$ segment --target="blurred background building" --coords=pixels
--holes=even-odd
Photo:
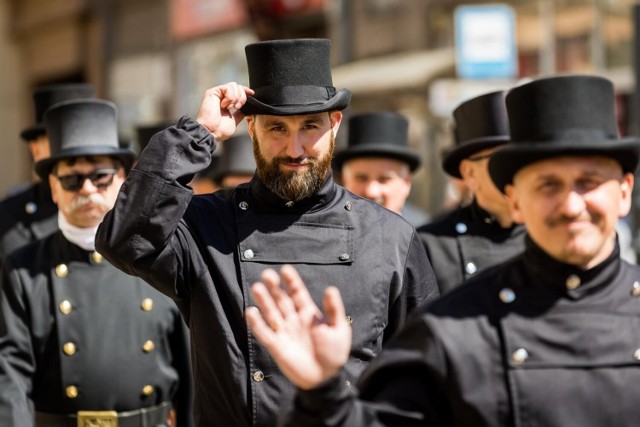
[[[439,0],[0,0],[0,123],[3,129],[0,162],[0,196],[31,178],[31,165],[18,131],[33,121],[31,90],[39,85],[61,82],[89,82],[96,86],[99,96],[114,101],[119,107],[121,134],[135,140],[135,126],[175,119],[184,114],[195,115],[205,89],[230,80],[248,84],[243,46],[257,40],[302,37],[326,37],[332,40],[335,87],[352,89],[354,99],[346,114],[386,109],[404,113],[410,120],[411,145],[424,156],[423,166],[415,177],[411,200],[433,215],[442,208],[447,181],[440,167],[440,152],[451,144],[450,113],[456,104],[479,93],[508,87],[525,78],[564,72],[600,73],[614,80],[618,92],[621,133],[633,132],[631,95],[635,89],[633,62],[634,25],[631,0],[517,0],[506,2]],[[460,7],[485,5],[508,6],[514,17],[514,74],[497,78],[464,78],[456,67],[456,49],[461,41],[456,35],[456,14]]]

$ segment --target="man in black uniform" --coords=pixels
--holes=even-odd
[[[499,91],[482,95],[462,103],[453,111],[456,145],[444,155],[442,167],[452,177],[462,179],[473,194],[472,204],[462,206],[427,224],[418,228],[418,233],[424,244],[433,268],[441,295],[483,270],[510,258],[524,251],[524,227],[513,222],[506,197],[493,183],[488,172],[489,158],[494,149],[509,142],[509,126],[504,101],[505,92]]]
[[[51,198],[48,180],[36,182],[17,194],[11,196],[0,202],[0,259],[20,247],[34,240],[43,238],[57,230],[57,209]],[[70,84],[72,83],[37,87],[34,91],[33,96],[35,111],[35,123],[22,131],[21,136],[27,144],[34,162],[47,158],[49,154],[49,143],[42,119],[46,110],[56,103],[72,99],[94,97],[94,90],[92,86],[85,84]]]
[[[0,425],[49,427],[114,425],[139,427],[173,425],[190,426],[192,388],[190,373],[188,331],[174,303],[140,279],[124,274],[106,262],[94,247],[95,232],[104,215],[112,206],[135,156],[133,152],[118,147],[116,112],[114,104],[98,100],[74,100],[56,104],[45,113],[44,120],[50,140],[51,156],[36,163],[35,168],[40,178],[50,184],[53,198],[58,207],[59,231],[15,251],[6,258],[0,306]]]
[[[526,249],[522,255],[487,270],[422,310],[389,344],[361,378],[359,398],[342,384],[340,368],[348,352],[350,331],[344,320],[339,294],[332,288],[326,295],[327,322],[318,321],[320,315],[291,266],[281,271],[293,300],[288,299],[273,269],[263,273],[264,284],[253,287],[266,323],[256,310],[246,311],[250,327],[275,356],[282,369],[301,390],[285,424],[298,427],[315,426],[606,426],[635,426],[640,418],[638,323],[640,316],[640,268],[621,260],[614,227],[618,219],[629,211],[635,170],[640,156],[640,139],[617,139],[613,84],[597,76],[561,76],[537,80],[513,89],[506,97],[512,142],[494,153],[488,166],[496,186],[507,191],[515,220],[527,224]]]
[[[402,215],[415,228],[428,222],[429,218],[426,214],[407,202],[412,187],[412,174],[421,164],[420,156],[409,148],[408,121],[405,117],[395,112],[384,111],[359,114],[351,117],[348,122],[348,147],[335,155],[334,162],[335,168],[340,172],[342,186],[355,194],[372,200],[390,210]]]
[[[354,378],[379,352],[383,343],[403,324],[409,310],[437,295],[437,288],[423,247],[411,225],[378,205],[354,196],[333,182],[330,165],[335,136],[351,94],[346,90],[336,91],[331,82],[329,41],[317,39],[265,41],[246,46],[250,81],[254,90],[232,83],[208,89],[196,121],[185,116],[175,125],[152,139],[126,181],[113,210],[105,218],[98,231],[96,242],[98,250],[123,271],[143,278],[176,301],[190,327],[194,351],[195,421],[201,425],[268,426],[275,424],[277,411],[293,397],[294,388],[250,333],[244,320],[244,309],[253,303],[248,290],[266,266],[295,263],[310,284],[329,281],[340,287],[345,297],[348,317],[354,331],[354,340],[347,368],[349,378]],[[245,114],[256,157],[257,172],[250,183],[195,198],[187,184],[195,173],[206,167],[217,143],[230,137]],[[312,293],[319,299],[324,287],[312,285]]]

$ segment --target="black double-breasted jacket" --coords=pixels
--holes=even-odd
[[[435,298],[437,289],[427,257],[414,229],[399,216],[373,203],[353,195],[329,179],[316,194],[300,202],[288,203],[278,198],[257,179],[231,190],[195,197],[187,186],[193,174],[206,167],[216,144],[209,132],[191,119],[184,117],[176,125],[154,136],[124,184],[115,206],[100,226],[96,241],[97,249],[120,269],[143,278],[176,301],[189,325],[194,349],[194,374],[196,381],[195,422],[204,425],[263,426],[274,425],[277,412],[293,394],[293,387],[278,370],[276,364],[249,331],[244,318],[244,309],[254,304],[249,289],[266,267],[276,268],[286,263],[294,265],[311,289],[311,294],[319,304],[326,285],[335,285],[340,289],[353,330],[354,342],[348,366],[349,378],[353,378],[379,353],[383,343],[402,325],[408,312],[424,301]]]
[[[489,267],[512,258],[523,251],[525,230],[523,226],[517,225],[504,229],[493,216],[483,209],[474,201],[470,205],[458,208],[427,224],[418,228],[418,234],[424,245],[432,265],[441,294],[445,293],[469,279],[473,275]]]
[[[33,426],[34,411],[52,414],[73,414],[82,410],[112,410],[120,412],[147,408],[170,400],[176,407],[181,425],[190,426],[192,394],[188,331],[174,302],[138,278],[125,274],[111,265],[96,252],[86,251],[70,242],[59,231],[46,238],[19,249],[7,257],[3,276],[0,310],[0,423],[3,427]]]
[[[26,189],[1,201],[0,206],[0,259],[14,250],[31,242],[48,236],[58,229],[57,214],[57,207],[52,200],[51,193],[48,183],[40,182],[31,185]]]
[[[587,271],[553,260],[528,239],[524,254],[504,264],[490,268],[429,306],[396,337],[364,374],[359,385],[361,393],[359,400],[335,378],[320,388],[298,394],[295,410],[288,417],[289,426],[488,426],[549,427],[632,426],[640,421],[640,388],[636,387],[640,379],[640,268],[620,260],[618,247],[601,265]]]

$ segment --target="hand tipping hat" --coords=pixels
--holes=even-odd
[[[119,148],[116,106],[111,102],[95,99],[84,99],[67,101],[56,104],[45,113],[43,119],[49,139],[51,154],[49,158],[38,161],[35,165],[35,170],[41,179],[46,181],[55,164],[61,160],[74,157],[89,156],[109,156],[117,158],[122,162],[125,169],[129,170],[135,158],[135,153],[128,149]]]
[[[256,168],[256,164],[253,149],[253,144],[251,139],[248,134],[241,134],[232,137],[224,142],[222,153],[218,162],[218,166],[213,177],[215,183],[219,186],[225,176],[234,175],[254,175]]]
[[[326,39],[291,39],[259,42],[247,45],[245,49],[248,67],[250,86],[255,92],[240,110],[245,114],[292,115],[316,113],[335,110],[342,110],[349,105],[351,94],[349,90],[343,89],[337,92],[332,82],[330,63],[330,41]]]
[[[509,141],[509,126],[504,98],[506,91],[495,91],[475,97],[459,104],[453,112],[454,124],[455,145],[443,155],[442,168],[448,175],[458,178],[462,178],[459,168],[462,161],[477,152],[504,144]]]
[[[522,168],[532,163],[552,157],[582,155],[599,155],[611,158],[620,163],[624,172],[635,172],[640,156],[640,138],[619,138],[615,113],[614,87],[610,81],[602,77],[583,75],[565,75],[538,79],[514,88],[506,95],[506,106],[510,123],[511,143],[499,148],[489,159],[489,172],[498,189],[504,192],[504,187],[512,181],[515,174]]]
[[[375,112],[356,115],[349,119],[347,148],[337,153],[334,158],[334,166],[339,171],[345,162],[353,158],[372,157],[393,158],[407,163],[412,172],[420,166],[421,162],[420,156],[408,147],[408,122],[406,118],[395,112],[385,111],[387,112]]]
[[[53,105],[60,102],[74,99],[95,98],[95,90],[91,85],[80,83],[70,83],[68,84],[61,84],[42,86],[35,88],[33,92],[33,97],[35,109],[35,123],[21,131],[21,137],[26,141],[33,140],[46,133],[43,121],[44,113]]]

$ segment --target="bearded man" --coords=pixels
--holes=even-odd
[[[116,203],[99,228],[96,246],[109,261],[129,274],[140,276],[176,301],[191,329],[195,391],[194,421],[198,425],[275,426],[277,411],[293,397],[295,388],[278,369],[274,361],[246,327],[243,309],[254,304],[249,289],[265,267],[295,264],[319,301],[327,282],[337,286],[343,293],[354,338],[346,370],[348,383],[380,352],[382,345],[397,331],[413,308],[439,295],[425,250],[412,227],[401,218],[374,203],[351,194],[333,181],[330,164],[335,136],[350,98],[349,90],[336,91],[331,82],[329,40],[305,39],[260,42],[246,46],[251,89],[232,82],[207,90],[196,121],[183,116],[176,125],[153,137],[126,181]],[[256,156],[257,172],[249,183],[208,195],[194,196],[188,185],[194,174],[206,167],[217,143],[230,137],[245,115]]]

